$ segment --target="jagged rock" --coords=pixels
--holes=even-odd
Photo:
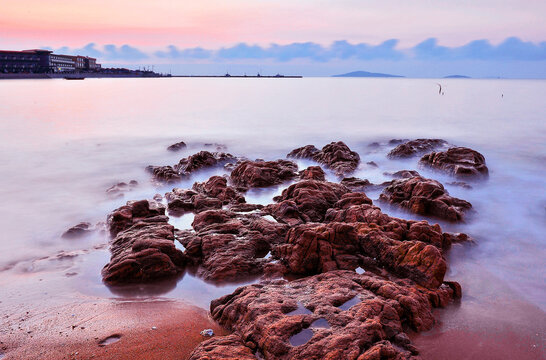
[[[288,154],[287,157],[298,158],[309,158],[327,166],[335,172],[337,176],[342,176],[351,173],[357,168],[360,161],[360,156],[349,148],[345,143],[340,141],[338,142],[333,142],[323,147],[320,151],[312,145],[307,145],[303,147],[295,149]]]
[[[62,238],[72,239],[80,237],[88,234],[92,232],[93,230],[90,223],[88,222],[82,222],[70,228],[62,234]]]
[[[281,196],[273,199],[279,203],[266,206],[266,211],[272,215],[278,221],[293,225],[308,222],[318,222],[322,221],[327,210],[335,204],[340,199],[342,195],[350,191],[342,185],[324,181],[308,180],[304,180],[292,185],[283,191]]]
[[[408,209],[411,212],[422,215],[430,215],[450,221],[460,221],[464,219],[464,215],[467,210],[471,209],[472,205],[467,201],[450,196],[441,183],[435,180],[424,178],[420,176],[412,177],[393,181],[392,184],[385,188],[383,192],[380,196],[380,200]]]
[[[291,161],[283,160],[278,160],[276,161],[245,161],[238,165],[231,173],[231,178],[234,184],[243,188],[264,187],[279,184],[296,177],[297,165]]]
[[[303,180],[310,180],[325,181],[325,174],[321,167],[319,166],[311,166],[301,171],[299,174],[300,179]]]
[[[185,142],[182,141],[171,145],[167,147],[167,150],[171,151],[175,151],[175,152],[180,150],[186,148],[187,146]]]
[[[233,155],[221,152],[216,152],[212,153],[207,151],[201,151],[188,157],[180,160],[179,163],[174,166],[174,170],[183,175],[187,175],[191,173],[204,168],[223,165],[228,162],[237,161]]]
[[[236,205],[245,203],[245,198],[234,188],[227,185],[227,179],[219,176],[214,176],[205,182],[201,183],[195,183],[192,189],[185,189],[175,188],[170,192],[166,193],[166,197],[169,211],[178,215],[187,212],[199,212],[212,209],[220,209],[225,205],[232,204]]]
[[[486,165],[484,156],[475,150],[463,147],[454,147],[442,152],[433,152],[423,156],[420,160],[420,164],[431,167],[461,178],[484,178],[488,177],[488,169]]]
[[[130,201],[125,205],[113,211],[107,218],[107,226],[112,237],[114,237],[121,231],[127,229],[142,219],[146,218],[155,217],[159,215],[165,215],[165,207],[161,204],[154,201],[150,202],[147,200],[142,200],[138,201]]]
[[[405,158],[414,156],[419,155],[424,153],[447,145],[447,141],[440,139],[415,139],[417,140],[408,141],[397,146],[392,150],[388,153],[387,157],[392,158]]]
[[[420,175],[417,171],[413,170],[401,170],[392,174],[391,176],[394,178],[400,179],[405,178],[411,178],[416,176],[420,176]]]
[[[110,244],[111,260],[102,270],[103,282],[112,285],[137,282],[144,282],[176,275],[183,271],[186,259],[183,253],[174,246],[174,227],[168,223],[168,217],[162,215],[164,208],[157,209],[151,206],[147,200],[133,202],[129,202],[124,206],[114,211],[108,218],[108,223],[111,232],[114,237]]]
[[[229,336],[217,337],[201,342],[195,350],[191,353],[189,360],[254,360],[258,359],[253,353],[250,348],[246,347],[238,335],[227,335]]]
[[[320,152],[319,148],[318,150],[314,145],[306,145],[306,146],[298,148],[293,150],[288,154],[287,155],[288,158],[299,158],[310,159],[314,159],[314,156]]]
[[[154,166],[150,165],[145,169],[153,175],[153,180],[161,183],[165,183],[169,184],[178,182],[183,178],[178,172],[174,170],[172,166]]]
[[[428,330],[434,325],[434,319],[431,311],[434,304],[431,299],[443,299],[435,305],[445,305],[455,293],[450,286],[444,285],[434,291],[423,289],[408,280],[390,281],[368,273],[360,275],[347,271],[332,271],[294,281],[278,280],[268,281],[239,288],[233,293],[211,302],[211,313],[213,318],[226,328],[233,331],[252,352],[260,352],[265,359],[376,359],[388,359],[411,359],[418,352],[402,329],[403,322],[416,331]]]
[[[263,258],[274,246],[284,241],[289,226],[265,219],[257,213],[247,214],[236,213],[226,210],[209,210],[196,214],[192,226],[195,231],[180,232],[177,237],[186,249],[186,254],[190,257],[194,264],[200,264],[198,275],[207,280],[213,280],[218,282],[231,281],[245,278],[249,276],[262,274],[264,265],[271,260]]]

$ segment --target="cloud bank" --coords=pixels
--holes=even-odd
[[[176,62],[190,61],[221,62],[233,62],[251,60],[270,60],[283,63],[299,59],[320,63],[328,62],[334,60],[358,60],[362,61],[381,60],[397,61],[406,60],[447,61],[474,60],[497,61],[546,61],[546,41],[538,43],[526,42],[516,37],[511,37],[506,39],[498,45],[493,45],[489,40],[475,40],[458,47],[450,47],[439,45],[437,38],[430,38],[423,41],[412,48],[402,49],[397,48],[398,40],[394,39],[387,40],[377,45],[362,43],[352,44],[345,40],[333,42],[330,46],[325,46],[312,42],[298,42],[284,45],[274,44],[265,47],[243,43],[218,49],[205,49],[200,47],[188,48],[179,48],[174,45],[170,45],[164,50],[151,52],[128,45],[117,46],[113,45],[107,45],[100,47],[93,43],[78,49],[70,49],[66,47],[54,50],[60,53],[75,53],[95,57],[105,61],[136,61],[160,59]]]

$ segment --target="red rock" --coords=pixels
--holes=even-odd
[[[325,181],[325,174],[321,167],[319,166],[311,166],[301,171],[299,175],[301,180],[310,180]]]
[[[297,165],[291,161],[283,160],[278,160],[276,161],[244,161],[233,170],[231,174],[231,178],[234,184],[243,188],[266,187],[282,183],[296,177]]]
[[[113,211],[107,218],[107,225],[112,237],[114,237],[121,231],[127,229],[140,220],[144,218],[156,217],[156,216],[165,214],[165,208],[160,204],[156,202],[150,202],[147,200],[142,200],[138,201],[130,201],[125,205]]]
[[[152,208],[147,200],[134,202],[129,202],[123,207],[114,211],[108,218],[108,223],[112,235],[115,236],[110,245],[111,257],[110,261],[102,270],[103,281],[111,285],[135,282],[145,282],[160,278],[173,276],[183,271],[186,259],[183,253],[174,246],[174,227],[168,224],[168,218],[160,213],[164,213],[164,208]]]
[[[340,142],[333,142],[323,147],[320,151],[312,145],[308,145],[300,148],[295,149],[288,154],[287,157],[298,158],[306,158],[311,159],[327,166],[333,170],[339,177],[353,172],[358,166],[360,159],[359,154],[351,150],[344,142],[338,141]]]
[[[415,139],[417,140],[408,141],[397,146],[386,155],[390,158],[405,158],[422,154],[440,147],[447,146],[447,141],[440,139]]]
[[[420,160],[420,165],[428,166],[443,171],[460,178],[484,178],[488,177],[488,169],[486,165],[484,156],[475,150],[463,147],[454,147],[442,152],[433,152],[423,156]]]
[[[304,180],[290,186],[282,192],[281,196],[274,199],[280,203],[268,205],[265,209],[277,220],[291,225],[310,221],[315,222],[322,221],[327,210],[340,200],[342,195],[348,193],[348,189],[341,185],[324,181],[308,180]]]
[[[172,192],[168,192],[165,196],[167,200],[170,213],[177,214],[182,214],[186,212],[199,212],[214,209],[221,209],[223,205],[234,204],[232,205],[244,204],[245,198],[234,188],[227,185],[227,179],[219,176],[213,176],[208,181],[201,183],[195,183],[192,190],[186,189],[174,188]]]
[[[182,178],[182,176],[170,166],[154,166],[150,165],[145,169],[153,175],[153,180],[157,182],[169,184],[179,182]]]
[[[209,167],[217,166],[222,165],[228,162],[237,160],[230,154],[220,152],[216,152],[212,153],[207,151],[199,151],[201,152],[192,155],[186,158],[180,160],[178,164],[174,166],[174,170],[175,170],[182,175],[186,175],[198,170]]]
[[[219,282],[232,281],[246,278],[250,276],[262,274],[264,265],[271,260],[263,258],[274,246],[285,241],[285,236],[288,226],[267,220],[258,214],[242,214],[224,210],[210,210],[196,214],[192,226],[196,232],[187,231],[179,233],[178,238],[186,248],[186,253],[194,263],[201,265],[197,274],[205,279]]]
[[[381,355],[397,359],[411,359],[416,352],[403,330],[402,322],[418,331],[429,330],[433,325],[431,294],[434,293],[443,298],[452,296],[453,290],[448,286],[443,286],[434,292],[420,288],[410,281],[390,281],[368,273],[361,275],[347,271],[333,271],[289,282],[285,280],[268,281],[239,288],[233,293],[211,302],[211,314],[221,325],[234,332],[251,351],[259,352],[267,359],[366,359]],[[290,337],[310,328],[312,337],[302,345],[291,345]],[[327,328],[314,327],[313,323],[320,319],[327,322]],[[292,311],[299,308],[307,310],[291,315]],[[351,305],[341,306],[351,300]]]
[[[412,177],[393,181],[383,192],[380,196],[380,200],[405,208],[416,214],[433,216],[454,222],[463,220],[465,212],[471,209],[472,205],[467,201],[450,196],[441,183],[435,180],[424,178],[420,176]]]

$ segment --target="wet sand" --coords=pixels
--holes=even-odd
[[[207,339],[199,333],[204,329],[212,328],[217,336],[228,334],[211,320],[205,310],[182,302],[170,300],[142,301],[114,301],[107,299],[87,299],[83,302],[79,301],[46,308],[23,309],[18,313],[3,316],[1,323],[1,341],[0,346],[4,360],[35,359],[148,359],[186,359],[198,343]],[[105,339],[108,345],[100,346]]]
[[[423,360],[491,360],[504,359],[533,360],[546,359],[546,314],[542,309],[526,300],[518,293],[510,288],[510,284],[481,265],[479,258],[470,259],[463,257],[463,246],[455,246],[449,255],[452,275],[446,276],[446,279],[455,278],[460,281],[463,289],[463,296],[461,300],[451,304],[443,309],[435,309],[434,314],[438,324],[431,330],[420,334],[410,333],[413,344],[417,347]],[[474,252],[473,246],[466,251]]]

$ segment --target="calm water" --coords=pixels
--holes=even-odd
[[[0,81],[0,194],[2,213],[0,217],[0,286],[7,290],[0,293],[0,300],[4,306],[22,301],[38,301],[48,291],[33,285],[40,278],[58,293],[124,298],[128,292],[108,290],[100,282],[100,270],[107,261],[106,239],[98,235],[76,240],[60,239],[62,232],[79,221],[103,222],[107,213],[130,199],[149,198],[170,188],[154,188],[144,170],[145,165],[172,165],[181,158],[202,148],[205,141],[223,143],[234,154],[271,159],[282,157],[293,148],[311,143],[320,146],[335,140],[341,140],[360,153],[363,162],[356,175],[376,182],[387,180],[383,172],[417,167],[417,159],[406,161],[388,161],[384,156],[391,148],[369,149],[368,143],[396,138],[441,137],[454,144],[473,147],[485,155],[490,171],[490,180],[469,190],[446,185],[451,194],[470,201],[478,213],[464,225],[441,224],[451,231],[467,232],[477,240],[476,246],[456,246],[450,254],[451,267],[447,277],[461,282],[465,294],[461,305],[442,314],[443,329],[471,326],[478,313],[485,318],[504,316],[503,304],[518,302],[542,317],[546,308],[545,278],[546,184],[544,178],[546,167],[546,81],[485,80],[344,79],[310,78],[306,79],[90,79],[80,82],[57,80]],[[187,274],[178,282],[172,282],[151,291],[155,295],[183,299],[206,308],[211,299],[232,291],[237,285],[216,288]],[[109,199],[104,191],[116,182],[138,180],[140,185],[122,199]],[[268,203],[283,187],[251,193],[249,201]],[[164,149],[180,139],[192,145],[184,152],[173,154]],[[543,340],[544,325],[529,330],[536,333],[539,345]],[[385,209],[389,214],[407,218],[415,216],[397,210]],[[447,177],[421,170],[422,174],[449,183]],[[183,185],[206,179],[212,173],[201,173]],[[439,96],[436,84],[440,80],[446,95]],[[380,169],[369,168],[364,163],[374,160]],[[179,226],[186,226],[192,219],[177,219]],[[514,319],[510,324],[517,327],[519,323]]]

